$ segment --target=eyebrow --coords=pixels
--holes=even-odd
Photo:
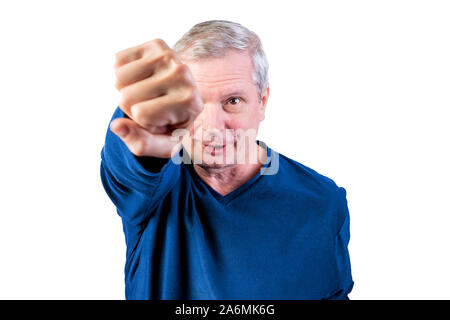
[[[244,91],[240,90],[237,90],[233,91],[223,96],[222,95],[222,99],[229,98],[227,97],[234,96],[244,96],[246,95]]]

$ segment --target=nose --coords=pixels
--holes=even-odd
[[[201,115],[202,116],[201,120],[201,124],[203,129],[212,131],[216,130],[220,130],[224,129],[224,124],[223,117],[220,106],[218,106],[214,104],[209,104],[209,103],[204,105],[204,108]]]
[[[197,117],[196,121],[199,121],[200,129],[200,133],[203,133],[203,137],[197,137],[202,140],[204,144],[214,141],[219,142],[223,142],[225,138],[225,125],[224,116],[220,106],[214,104],[206,103],[203,109],[201,114]]]

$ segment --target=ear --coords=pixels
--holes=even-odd
[[[270,90],[269,84],[268,83],[265,89],[262,93],[260,104],[260,108],[259,113],[260,117],[260,121],[263,121],[265,117],[265,110],[269,96]]]

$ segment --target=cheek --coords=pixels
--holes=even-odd
[[[231,129],[235,130],[241,128],[245,128],[246,126],[246,121],[242,121],[244,120],[238,118],[234,119],[230,119],[227,121],[226,122],[226,127],[227,129]]]
[[[247,114],[243,114],[240,116],[228,119],[226,123],[228,128],[237,130],[239,129],[246,130],[251,129],[255,129],[258,127],[259,119],[259,115],[255,112],[250,112]]]
[[[234,140],[239,139],[237,138],[241,135],[241,131],[243,131],[247,130],[247,127],[248,125],[246,121],[242,121],[242,119],[232,119],[226,122],[226,130],[232,133],[231,136],[234,136]]]
[[[255,139],[257,131],[256,132],[257,127],[257,123],[254,118],[248,118],[244,119],[240,118],[242,119],[237,119],[227,122],[227,128],[233,132],[235,143],[239,140],[241,140],[246,137],[253,139]]]

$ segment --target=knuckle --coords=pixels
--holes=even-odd
[[[170,50],[164,50],[156,57],[157,58],[153,57],[148,61],[151,63],[155,63],[161,62],[166,65],[169,65],[172,60],[174,60],[174,55],[172,51]]]
[[[187,89],[183,96],[182,101],[183,104],[187,106],[191,107],[192,111],[197,112],[201,111],[202,109],[202,105],[199,101],[199,98],[195,89],[194,88],[191,88]]]
[[[148,128],[150,125],[148,117],[144,114],[143,110],[140,106],[139,108],[139,104],[137,104],[133,106],[132,114],[133,120],[141,126],[145,128]]]
[[[182,101],[186,104],[190,105],[194,103],[195,103],[196,97],[194,90],[190,89],[187,89],[183,97]]]
[[[134,141],[130,149],[131,149],[132,153],[136,155],[137,156],[143,156],[145,155],[146,145],[145,141],[141,139],[140,140]]]
[[[132,111],[132,116],[134,121],[135,120],[138,124],[143,125],[143,119],[142,112],[142,108],[140,108],[139,104],[135,104],[137,105],[134,105],[131,111]]]
[[[122,73],[118,70],[116,70],[115,73],[115,88],[119,90],[123,88],[124,86],[123,87]]]
[[[175,64],[175,65],[172,71],[172,75],[177,78],[180,79],[186,79],[189,75],[189,69],[187,65],[185,64]]]
[[[143,68],[148,68],[152,69],[155,63],[157,63],[158,59],[159,58],[155,58],[153,55],[149,55],[142,58],[143,65]]]
[[[175,60],[175,56],[173,51],[169,49],[165,49],[167,50],[163,50],[161,54],[162,59],[167,63],[172,62],[170,61]]]
[[[115,57],[114,68],[115,69],[117,70],[123,63],[123,59],[124,61],[125,57],[129,55],[131,49],[125,49],[120,51],[119,51],[115,53]]]
[[[166,48],[167,46],[167,45],[164,40],[160,39],[161,38],[158,38],[154,39],[150,42],[151,44],[156,46],[160,48]]]
[[[126,94],[122,94],[120,105],[120,106],[124,108],[129,109],[131,108],[131,101],[130,97]]]
[[[142,60],[145,64],[146,66],[150,66],[154,64],[157,59],[157,58],[154,57],[154,55],[147,55],[143,57]]]
[[[177,60],[173,51],[169,49],[170,50],[164,50],[160,53],[157,55],[149,55],[144,58],[144,63],[146,67],[153,68],[154,66],[158,66],[158,65],[164,68],[166,68],[171,65],[172,62]]]
[[[121,82],[116,78],[116,80],[114,86],[117,90],[121,90],[122,88]]]
[[[123,55],[123,51],[124,53],[123,49],[122,51],[119,51],[115,53],[115,62],[114,67],[117,68],[117,65],[119,61]]]

